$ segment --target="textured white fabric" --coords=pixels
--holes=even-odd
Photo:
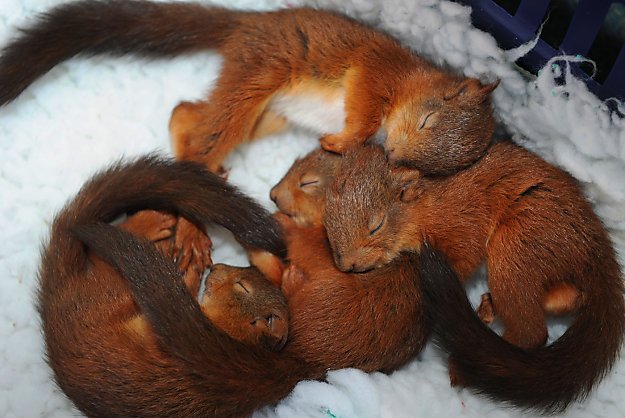
[[[0,250],[0,417],[63,417],[79,415],[52,382],[50,371],[42,358],[43,346],[35,304],[36,276],[40,244],[46,236],[52,217],[92,173],[119,158],[155,150],[170,153],[167,131],[169,113],[179,100],[201,98],[219,73],[220,58],[208,52],[171,60],[146,60],[101,58],[75,59],[56,67],[13,103],[0,109],[0,229],[4,235]],[[493,96],[498,119],[506,124],[514,139],[565,169],[583,182],[586,191],[609,230],[621,254],[625,244],[625,133],[623,120],[611,119],[604,106],[575,79],[560,87],[554,85],[552,72],[566,69],[548,65],[536,81],[526,81],[509,61],[511,54],[498,48],[493,38],[471,27],[469,9],[447,1],[421,0],[320,0],[315,3],[308,4],[338,8],[393,33],[411,47],[435,61],[489,81],[497,77],[503,81]],[[389,377],[380,373],[366,374],[353,369],[330,372],[326,382],[302,382],[277,408],[266,408],[256,414],[260,417],[503,417],[517,416],[521,413],[449,386],[446,364],[430,346],[414,361]],[[295,158],[316,146],[315,137],[307,132],[291,132],[243,146],[229,158],[232,181],[273,209],[267,194]],[[621,417],[625,408],[625,360],[621,360],[586,402],[570,406],[565,417]],[[19,26],[28,23],[35,14],[59,3],[63,0],[2,0],[0,7],[0,46],[5,45]],[[215,241],[215,261],[242,265],[247,261],[226,233],[219,232]],[[284,0],[222,0],[223,4],[253,8],[272,8],[298,4]],[[562,325],[552,325],[550,331],[561,331]]]

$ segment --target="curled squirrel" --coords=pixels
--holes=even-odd
[[[0,57],[0,105],[13,100],[34,81],[59,63],[76,55],[133,55],[145,57],[170,57],[215,48],[224,58],[223,69],[207,100],[177,105],[169,125],[176,157],[202,162],[217,173],[226,154],[242,142],[283,129],[289,121],[320,132],[322,146],[327,150],[341,153],[380,132],[386,134],[385,147],[390,161],[411,165],[431,174],[449,173],[469,165],[484,154],[494,128],[489,94],[498,83],[483,85],[478,79],[459,77],[439,68],[407,49],[389,35],[335,12],[302,8],[295,8],[264,12],[237,11],[185,2],[153,2],[142,0],[80,0],[50,9],[4,48]]]
[[[218,177],[193,163],[162,160],[154,157],[144,157],[127,164],[118,164],[91,179],[53,221],[49,242],[43,247],[39,278],[38,302],[48,361],[59,386],[83,413],[89,416],[246,416],[259,406],[274,403],[286,396],[298,381],[312,376],[305,360],[259,347],[258,342],[279,350],[284,330],[275,319],[267,321],[276,325],[274,334],[262,332],[262,320],[248,334],[257,338],[242,343],[228,336],[204,316],[220,311],[210,307],[211,295],[241,295],[246,292],[233,281],[230,294],[226,288],[209,290],[203,302],[205,313],[187,288],[176,265],[150,242],[137,238],[117,227],[101,223],[113,220],[121,214],[147,208],[175,213],[197,224],[217,223],[229,229],[246,247],[262,249],[280,255],[285,255],[284,242],[277,224],[267,211]],[[168,235],[166,221],[150,225],[155,214],[147,212],[140,226],[132,216],[125,227],[154,239]],[[209,263],[206,255],[196,254],[191,257],[187,270],[187,283],[197,283],[197,270]],[[257,312],[252,319],[265,319],[276,311]],[[251,311],[246,308],[229,317],[245,318]],[[122,264],[121,274],[108,264],[111,260]],[[284,306],[272,301],[265,306],[284,311]],[[155,304],[157,313],[145,308],[147,302]],[[248,290],[251,284],[246,277],[239,276]],[[135,281],[124,280],[127,275],[140,278]],[[162,290],[151,292],[144,290],[151,287]]]
[[[447,177],[428,178],[417,171],[393,168],[386,162],[382,149],[364,146],[344,157],[327,195],[324,221],[336,264],[343,271],[365,271],[385,265],[405,250],[420,251],[425,241],[444,254],[460,281],[466,281],[481,263],[486,262],[492,307],[505,326],[503,339],[495,345],[483,329],[472,325],[475,314],[462,320],[451,307],[441,306],[438,310],[451,309],[444,323],[459,321],[448,329],[438,328],[443,347],[450,354],[451,379],[489,396],[525,407],[548,411],[562,410],[573,400],[584,398],[609,370],[619,354],[625,330],[625,303],[623,299],[623,280],[609,236],[574,180],[567,174],[513,143],[503,142],[491,146],[484,157],[469,168]],[[547,338],[545,314],[575,313],[575,319],[564,335],[548,346],[543,346]]]
[[[341,157],[322,150],[317,150],[296,161],[283,178],[271,191],[271,196],[281,211],[277,216],[281,221],[287,246],[289,263],[282,278],[282,288],[288,299],[292,340],[285,347],[308,361],[330,368],[356,367],[366,371],[393,371],[415,356],[425,344],[428,334],[423,317],[422,297],[419,288],[419,267],[415,255],[403,255],[385,267],[365,274],[352,274],[339,271],[334,264],[322,222],[326,189],[333,179]]]

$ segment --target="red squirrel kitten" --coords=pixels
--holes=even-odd
[[[274,403],[286,396],[297,382],[306,378],[321,378],[303,359],[257,347],[258,342],[276,350],[282,346],[286,329],[273,315],[287,315],[277,288],[272,290],[279,298],[263,298],[263,289],[247,277],[240,277],[249,293],[239,287],[236,280],[222,280],[218,267],[211,275],[223,285],[218,289],[210,286],[202,301],[206,313],[227,330],[245,329],[240,342],[227,336],[204,315],[195,297],[187,290],[177,266],[150,243],[112,226],[93,222],[109,221],[124,213],[147,207],[180,214],[198,224],[215,222],[227,228],[246,246],[283,254],[284,246],[277,224],[264,209],[218,177],[191,163],[177,163],[146,157],[129,164],[116,165],[90,180],[54,220],[49,241],[43,250],[40,270],[39,307],[48,360],[58,385],[83,413],[89,416],[246,416],[259,406]],[[160,214],[142,212],[128,220],[125,227],[154,239],[168,237],[171,223]],[[211,259],[195,252],[188,261],[187,282],[196,285],[199,272]],[[218,321],[220,309],[211,308],[211,297],[226,296],[237,302],[227,316],[231,322]],[[126,274],[140,277],[138,286],[155,286],[165,292],[133,291],[125,278]],[[154,313],[143,307],[146,299],[155,301],[164,321],[154,321]],[[107,256],[126,264],[121,274],[109,265]],[[151,223],[161,216],[161,222]]]
[[[337,266],[344,271],[364,271],[384,265],[406,250],[419,251],[424,241],[436,247],[448,260],[461,281],[467,280],[481,263],[486,262],[493,309],[506,327],[502,339],[529,351],[521,351],[508,344],[499,344],[497,349],[483,349],[492,357],[465,352],[459,345],[463,338],[455,339],[451,355],[454,375],[460,382],[487,394],[527,407],[562,409],[572,400],[583,398],[610,368],[618,356],[625,329],[625,306],[623,298],[623,279],[608,235],[574,180],[565,173],[513,143],[495,143],[476,164],[449,177],[439,178],[420,177],[418,171],[394,169],[388,165],[381,150],[373,147],[364,147],[345,158],[328,192],[324,220]],[[544,313],[576,312],[575,320],[566,333],[550,346],[542,347],[548,337]],[[496,385],[516,387],[518,391],[494,391]],[[471,345],[477,350],[489,343],[479,341],[477,335]]]
[[[170,126],[175,154],[180,158],[200,161],[216,172],[226,155],[240,143],[285,127],[287,121],[319,131],[323,148],[340,153],[364,141],[380,130],[387,134],[385,147],[390,160],[408,164],[429,173],[447,173],[468,166],[484,153],[494,127],[489,95],[498,83],[483,85],[478,80],[460,77],[443,70],[415,54],[388,35],[335,12],[302,8],[295,8],[265,12],[249,12],[230,10],[193,3],[115,0],[111,1],[82,0],[54,7],[3,49],[0,59],[0,103],[4,104],[18,96],[26,87],[57,64],[78,54],[94,55],[101,54],[167,57],[214,48],[224,57],[223,69],[207,100],[180,104],[173,113]]]
[[[416,355],[424,346],[428,333],[423,320],[423,310],[418,283],[418,265],[413,257],[406,255],[384,268],[364,274],[350,274],[339,271],[334,264],[322,223],[322,216],[325,204],[325,191],[334,176],[341,157],[322,150],[317,150],[296,161],[283,178],[271,191],[271,197],[283,213],[276,215],[282,222],[287,248],[289,263],[282,280],[282,288],[287,296],[289,305],[291,339],[286,348],[307,360],[331,368],[356,367],[368,371],[381,370],[389,372],[397,368]]]

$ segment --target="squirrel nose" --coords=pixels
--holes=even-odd
[[[276,188],[272,188],[270,192],[270,199],[275,203],[277,203],[277,193],[275,189]]]
[[[344,272],[353,273],[356,269],[356,263],[352,260],[346,259],[342,254],[337,252],[335,255],[335,263],[338,269]]]
[[[394,156],[395,150],[394,148],[389,148],[391,149],[386,149],[385,155],[387,160],[392,161]]]

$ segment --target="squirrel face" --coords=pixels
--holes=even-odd
[[[280,211],[292,218],[299,226],[320,226],[322,222],[323,211],[325,206],[325,190],[332,179],[340,158],[338,155],[319,149],[312,152],[300,159],[296,160],[280,182],[271,189],[270,196]]]
[[[220,264],[216,264],[211,267],[211,271],[206,280],[206,287],[202,297],[202,308],[209,319],[233,338],[243,342],[262,346],[273,351],[279,351],[284,347],[288,336],[288,309],[286,300],[280,289],[274,286],[254,267],[241,268]]]
[[[424,174],[450,174],[468,166],[481,157],[488,146],[494,127],[494,119],[491,108],[490,93],[495,89],[499,81],[483,86],[478,79],[467,79],[450,85],[448,81],[439,87],[431,85],[427,90],[441,92],[436,96],[415,93],[398,99],[400,105],[392,107],[385,124],[387,136],[384,146],[389,161],[393,164],[417,168]]]
[[[420,177],[416,170],[394,169],[387,163],[382,148],[365,146],[349,152],[342,158],[334,180],[328,189],[324,221],[336,266],[342,271],[359,273],[383,266],[398,256],[402,249],[402,241],[398,239],[400,235],[406,235],[400,229],[404,223],[405,214],[408,203],[403,199],[408,186]]]

